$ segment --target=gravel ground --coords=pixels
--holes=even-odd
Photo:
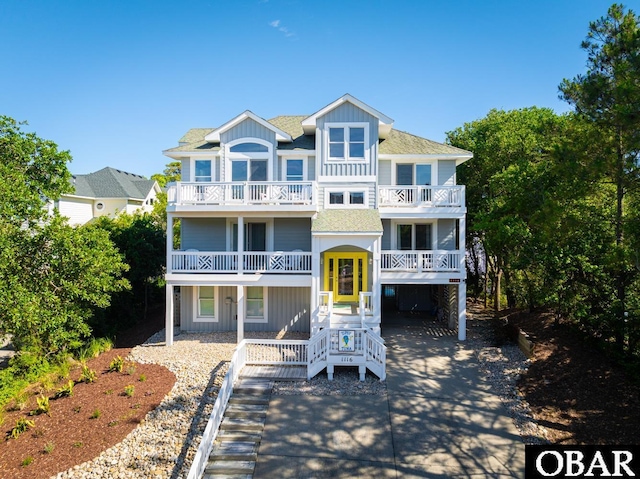
[[[134,348],[129,359],[144,363],[153,363],[165,366],[177,376],[176,384],[157,409],[149,413],[142,424],[117,445],[105,451],[98,457],[55,476],[59,479],[81,478],[182,478],[186,476],[225,375],[236,343],[236,333],[183,333],[175,337],[173,348],[164,348],[164,330],[149,339],[144,345]],[[492,346],[491,332],[488,322],[475,320],[470,314],[466,347],[473,349],[487,377],[507,409],[526,444],[546,443],[545,430],[533,421],[529,407],[517,391],[516,382],[519,376],[528,366],[529,362],[515,345],[507,345],[499,348]],[[341,368],[336,371],[333,382],[323,373],[308,381],[276,382],[273,395],[387,395],[386,384],[368,372],[364,382],[359,382],[357,368]],[[247,333],[246,337],[265,337],[264,333]],[[297,335],[289,339],[302,339]]]

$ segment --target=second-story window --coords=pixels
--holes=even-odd
[[[363,126],[352,126],[350,125],[340,126],[335,125],[328,128],[329,148],[329,160],[350,160],[361,161],[366,159],[366,136],[367,129]]]
[[[195,173],[194,178],[196,182],[212,182],[212,175],[211,160],[195,160]]]
[[[271,153],[272,149],[269,143],[261,139],[255,138],[232,141],[227,145],[225,153],[226,159],[226,169],[224,174],[226,181],[239,182],[259,182],[268,181],[271,175],[270,169]]]
[[[304,165],[304,161],[301,159],[286,159],[286,181],[304,181],[304,173],[303,169]]]
[[[232,160],[232,176],[231,180],[234,182],[239,181],[267,181],[267,160],[262,160],[252,159],[250,160]]]

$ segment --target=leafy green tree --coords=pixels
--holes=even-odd
[[[16,225],[31,224],[42,219],[47,214],[42,204],[45,198],[58,198],[62,193],[71,192],[70,175],[66,165],[71,159],[69,152],[59,151],[52,141],[41,139],[34,134],[22,131],[21,124],[6,116],[0,116],[0,220]]]
[[[594,125],[601,132],[598,139],[602,145],[600,155],[592,159],[592,163],[602,174],[603,191],[611,191],[611,196],[603,199],[616,205],[611,219],[615,232],[615,241],[610,247],[608,267],[614,284],[610,310],[617,320],[613,330],[618,348],[623,349],[627,336],[626,326],[629,312],[628,296],[629,290],[637,282],[637,268],[633,258],[637,255],[638,234],[637,221],[629,207],[639,194],[640,112],[640,18],[620,5],[614,4],[609,8],[607,16],[591,23],[586,39],[582,43],[582,48],[588,52],[587,72],[571,80],[565,79],[560,86],[561,97],[575,107],[576,113]],[[611,183],[615,188],[604,188],[605,183]]]
[[[0,322],[2,329],[12,334],[17,349],[41,352],[47,355],[56,354],[79,345],[91,333],[87,323],[92,316],[95,308],[104,308],[109,305],[111,294],[128,287],[126,279],[118,279],[127,268],[106,232],[93,228],[71,227],[60,216],[54,216],[46,223],[35,225],[31,229],[10,227],[2,230],[0,250],[0,284]]]
[[[165,188],[167,184],[173,182],[180,181],[181,175],[181,161],[173,161],[168,163],[162,173],[157,173],[152,175],[150,179],[157,181],[161,188]]]

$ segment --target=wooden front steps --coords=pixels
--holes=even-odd
[[[203,479],[252,479],[258,450],[260,443],[273,382],[268,380],[248,378],[239,380],[230,399],[207,465],[204,474]]]

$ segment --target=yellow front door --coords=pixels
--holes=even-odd
[[[324,253],[324,291],[333,291],[333,296],[334,302],[359,302],[359,291],[367,291],[367,275],[368,271],[367,260],[368,253],[344,252],[337,253]]]

